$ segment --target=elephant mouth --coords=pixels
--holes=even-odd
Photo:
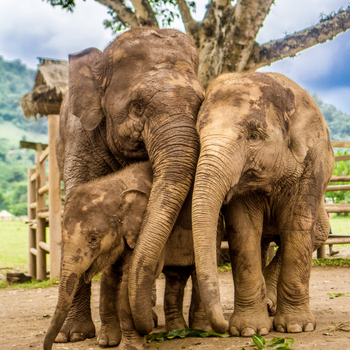
[[[100,270],[97,263],[96,259],[95,259],[88,269],[84,272],[83,277],[84,275],[84,281],[86,284],[90,283],[92,279],[96,274],[100,272]]]

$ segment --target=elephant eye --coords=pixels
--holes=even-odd
[[[129,107],[129,116],[133,119],[138,119],[142,116],[143,112],[143,108],[141,104],[137,102],[132,102]]]
[[[259,137],[259,136],[258,132],[253,132],[249,135],[248,140],[249,141],[254,141],[260,138]]]
[[[99,238],[98,236],[95,236],[91,237],[90,241],[89,239],[88,246],[91,248],[95,248],[99,245],[100,241],[99,243]]]

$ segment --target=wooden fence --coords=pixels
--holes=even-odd
[[[59,115],[48,115],[49,145],[21,141],[21,148],[28,148],[35,149],[35,169],[28,169],[28,202],[29,266],[29,275],[41,281],[47,278],[46,254],[50,254],[50,279],[54,279],[59,276],[61,255],[61,217],[62,213],[61,202],[61,179],[57,164],[55,143],[59,125]],[[48,226],[50,230],[50,245],[46,240],[46,229]],[[46,159],[49,158],[49,164],[48,179],[46,175]],[[47,205],[47,194],[48,196],[48,208]]]

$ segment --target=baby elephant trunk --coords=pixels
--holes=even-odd
[[[57,336],[60,331],[69,311],[78,285],[81,274],[75,271],[77,269],[73,267],[74,268],[61,270],[61,274],[59,288],[59,294],[58,301],[55,312],[48,329],[44,341],[44,350],[51,350],[54,342]]]

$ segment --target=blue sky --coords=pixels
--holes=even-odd
[[[103,27],[103,20],[108,18],[106,7],[93,0],[77,0],[77,5],[73,14],[59,8],[53,8],[46,1],[38,0],[0,0],[0,55],[7,60],[19,59],[31,68],[35,68],[38,62],[36,57],[47,57],[67,60],[68,54],[80,51],[89,47],[96,47],[103,50],[113,38],[111,32]],[[343,112],[350,114],[350,31],[339,35],[335,39],[324,44],[315,46],[302,52],[294,58],[288,58],[261,69],[259,71],[273,71],[285,74],[311,93],[315,92],[327,103],[333,104]],[[348,5],[348,0],[276,0],[259,33],[257,39],[258,43],[264,43],[304,29],[318,23],[321,13],[328,14]],[[201,20],[207,0],[198,0],[197,5],[197,12],[194,19]],[[183,28],[181,22],[177,22],[174,26],[178,29]]]

